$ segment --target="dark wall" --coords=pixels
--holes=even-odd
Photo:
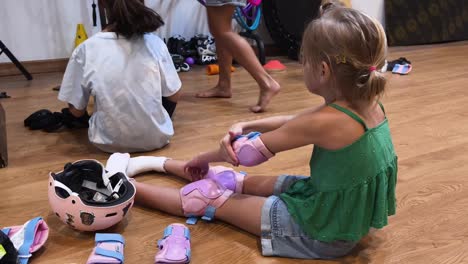
[[[388,38],[389,45],[393,46],[400,45],[425,44],[464,40],[468,40],[468,0],[385,0],[386,29]]]

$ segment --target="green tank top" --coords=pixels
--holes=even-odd
[[[290,186],[288,190],[279,196],[286,204],[289,212],[294,219],[311,238],[322,241],[329,242],[339,240],[358,241],[369,232],[370,227],[381,228],[387,225],[388,216],[395,214],[396,207],[395,188],[397,180],[397,158],[394,148],[387,119],[377,127],[368,129],[364,121],[351,111],[332,103],[330,106],[348,115],[364,126],[365,132],[356,142],[338,150],[328,150],[315,146],[310,162],[310,177],[296,182]]]

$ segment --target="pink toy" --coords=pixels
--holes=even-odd
[[[95,247],[90,255],[86,264],[124,264],[124,246],[125,242],[123,237],[119,234],[111,234],[97,233],[95,237]]]
[[[202,216],[202,219],[209,221],[213,220],[216,209],[223,205],[226,201],[233,193],[232,191],[217,183],[211,179],[203,179],[189,184],[180,189],[180,193],[184,215],[190,218],[188,223],[194,223],[192,221],[194,217]]]
[[[10,239],[18,252],[19,264],[27,264],[29,259],[33,253],[37,251],[44,245],[48,238],[49,229],[45,221],[40,217],[36,217],[27,222],[21,226],[16,226],[4,228],[2,230]]]
[[[250,167],[258,165],[266,161],[275,155],[269,151],[263,143],[260,137],[261,134],[258,132],[252,132],[247,135],[239,136],[232,144],[234,150],[237,156],[240,165]]]
[[[191,257],[190,234],[190,230],[184,225],[175,223],[168,226],[164,231],[164,237],[158,242],[158,246],[160,250],[155,257],[155,263],[167,263],[180,264],[189,263]]]
[[[248,2],[254,6],[257,6],[261,4],[262,0],[248,0]]]
[[[265,70],[270,72],[283,71],[286,69],[286,66],[283,64],[278,60],[272,60],[268,62],[263,66]]]
[[[126,215],[133,205],[136,190],[132,182],[122,173],[117,173],[109,175],[102,164],[95,160],[82,160],[66,165],[63,171],[56,173],[50,173],[49,180],[48,196],[50,205],[55,214],[59,217],[62,222],[75,229],[82,231],[93,231],[106,229],[120,222]]]
[[[237,172],[230,168],[222,166],[215,166],[210,168],[205,178],[214,180],[214,181],[228,189],[236,193],[242,193],[243,185],[245,174]]]

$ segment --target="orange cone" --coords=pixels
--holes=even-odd
[[[207,69],[207,75],[215,75],[219,74],[219,65],[215,64],[209,64],[211,65],[207,65],[206,71]],[[231,72],[234,72],[235,70],[235,69],[232,65],[231,67]]]

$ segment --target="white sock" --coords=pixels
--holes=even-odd
[[[166,161],[169,159],[165,157],[147,156],[141,156],[139,157],[131,158],[128,164],[127,169],[127,174],[130,178],[138,174],[149,171],[166,172],[164,165]]]
[[[106,163],[106,170],[112,175],[118,172],[121,172],[125,174],[130,160],[130,156],[129,153],[113,153],[109,158]]]

